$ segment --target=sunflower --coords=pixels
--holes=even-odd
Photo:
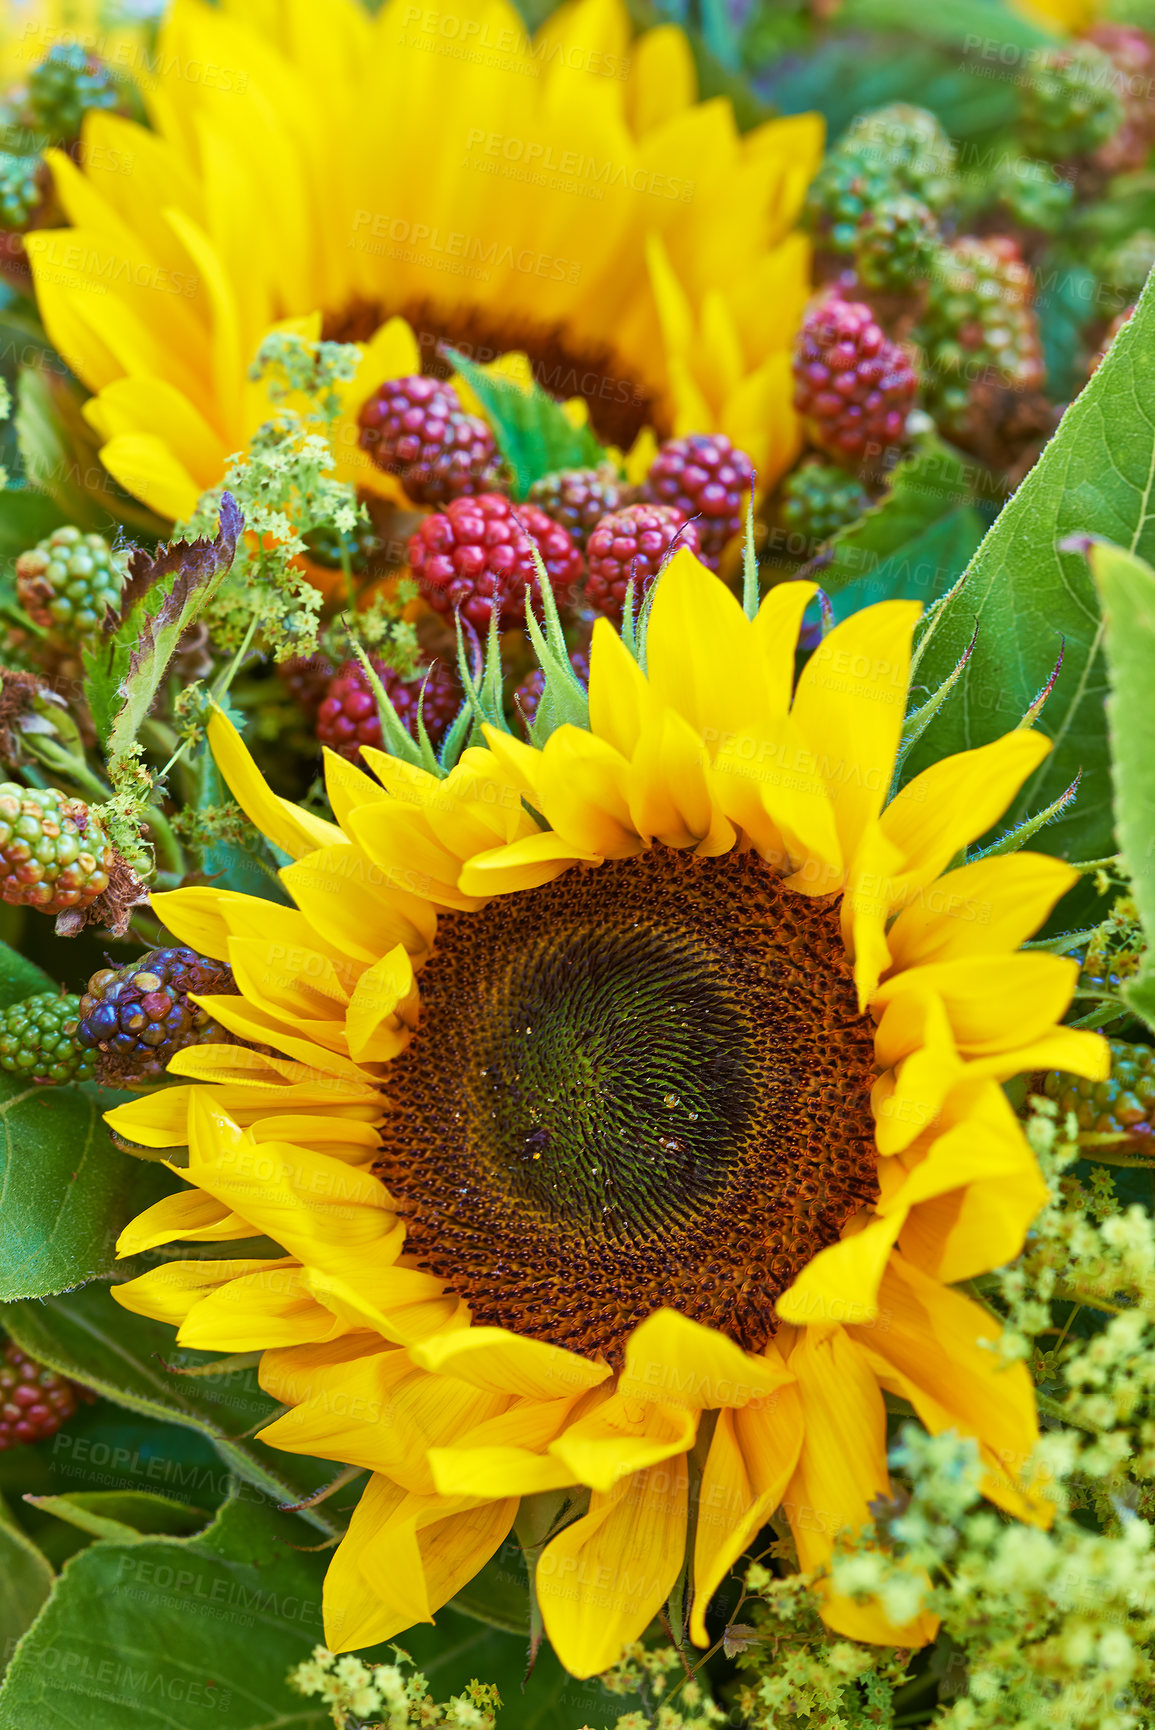
[[[531,40],[509,0],[441,10],[393,0],[374,18],[355,0],[310,6],[283,0],[175,0],[143,88],[153,130],[104,114],[87,119],[83,168],[54,152],[55,187],[72,227],[29,237],[39,307],[52,343],[95,395],[87,410],[108,468],[127,489],[167,517],[186,517],[269,412],[265,392],[245,372],[271,326],[367,344],[337,440],[341,477],[387,491],[357,448],[356,408],[385,379],[423,369],[446,338],[482,359],[522,352],[553,396],[582,399],[597,431],[623,449],[642,432],[724,431],[751,454],[768,485],[798,454],[788,352],[808,289],[809,250],[792,226],[823,144],[817,115],[768,122],[741,137],[728,99],[701,101],[687,38],[671,25],[633,39],[624,0],[577,0],[557,11]]]
[[[813,584],[779,585],[750,621],[727,588],[683,550],[656,584],[643,669],[604,619],[594,628],[587,728],[565,724],[539,750],[491,728],[444,780],[368,749],[376,779],[328,755],[333,825],[271,794],[226,718],[213,719],[212,747],[237,800],[290,863],[281,873],[295,908],[201,887],[154,896],[155,911],[179,939],[231,963],[240,994],[203,1001],[247,1046],[197,1046],[170,1066],[190,1081],[112,1110],[114,1129],[148,1147],[187,1147],[186,1188],[147,1210],[123,1234],[121,1253],[267,1235],[283,1255],[165,1263],[113,1289],[126,1308],[174,1323],[188,1347],[262,1351],[261,1384],[289,1408],[261,1433],[267,1443],[373,1473],[326,1576],[326,1635],[334,1650],[366,1646],[430,1618],[516,1530],[536,1555],[536,1589],[551,1642],[577,1676],[608,1667],[668,1598],[690,1552],[693,1638],[722,1579],[775,1509],[784,1509],[831,1628],[867,1641],[919,1644],[934,1634],[928,1617],[895,1628],[877,1603],[837,1593],[827,1570],[836,1533],[864,1525],[872,1498],[888,1492],[884,1392],[905,1398],[932,1432],[952,1428],[978,1439],[989,1498],[1025,1520],[1046,1521],[1049,1508],[1029,1465],[1037,1424],[1027,1368],[999,1360],[990,1314],[950,1287],[1013,1258],[1046,1192],[1000,1081],[1042,1067],[1105,1076],[1107,1048],[1099,1036],[1060,1026],[1078,964],[1020,946],[1076,877],[1064,862],[1028,853],[956,863],[1048,753],[1049,741],[1028,729],[934,764],[886,803],[902,729],[915,605],[886,601],[834,628],[794,682],[795,640]]]

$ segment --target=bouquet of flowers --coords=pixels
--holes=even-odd
[[[0,1729],[528,1729],[1141,1730],[1155,1718],[1155,964],[1155,16],[1138,0],[956,0],[933,15],[906,0],[457,0],[170,0],[162,7],[5,0],[0,53]]]

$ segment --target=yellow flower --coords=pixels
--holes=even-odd
[[[155,896],[156,913],[179,940],[230,962],[240,994],[205,1000],[222,1024],[257,1047],[193,1047],[171,1065],[192,1082],[114,1109],[109,1122],[138,1144],[188,1147],[187,1189],[147,1210],[123,1234],[121,1253],[267,1234],[285,1253],[275,1259],[179,1260],[113,1289],[126,1307],[176,1323],[188,1347],[263,1351],[261,1384],[291,1408],[262,1433],[268,1443],[373,1472],[326,1579],[326,1641],[340,1651],[385,1639],[430,1616],[494,1554],[519,1516],[540,1536],[569,1508],[537,1560],[536,1583],[549,1638],[574,1674],[599,1672],[649,1624],[683,1568],[693,1460],[692,1634],[702,1642],[711,1595],[771,1513],[784,1507],[806,1571],[828,1562],[836,1532],[864,1524],[872,1498],[888,1490],[883,1392],[907,1399],[925,1424],[978,1437],[990,1499],[1027,1520],[1049,1511],[1029,1469],[1037,1422],[1027,1369],[1000,1363],[990,1315],[950,1287],[1014,1257],[1046,1191],[999,1082],[1046,1066],[1105,1076],[1105,1042],[1061,1025],[1078,964],[1020,947],[1076,877],[1060,860],[1023,853],[956,865],[1046,755],[1049,741],[1027,729],[933,765],[887,802],[904,715],[915,604],[887,601],[837,626],[793,683],[797,630],[813,584],[778,586],[751,622],[721,582],[681,551],[656,585],[643,671],[605,620],[594,631],[587,728],[561,726],[539,750],[491,729],[444,780],[367,750],[377,781],[330,753],[326,778],[336,826],[271,794],[226,719],[213,720],[212,747],[237,800],[291,863],[281,873],[295,909],[203,887]],[[827,1622],[851,1638],[910,1644],[932,1637],[928,1616],[896,1629],[876,1604],[837,1595],[820,1584]]]
[[[0,92],[22,82],[55,44],[79,42],[125,76],[139,78],[148,74],[148,7],[136,6],[131,12],[110,0],[0,0]]]
[[[55,152],[55,187],[73,227],[29,237],[39,305],[52,342],[96,396],[86,412],[103,440],[104,463],[127,489],[167,516],[185,517],[269,412],[264,390],[245,376],[261,340],[273,324],[368,343],[337,443],[341,478],[383,484],[356,446],[355,409],[384,379],[418,369],[447,337],[482,359],[525,350],[542,385],[559,398],[584,398],[595,428],[623,449],[642,431],[725,431],[755,458],[763,484],[771,484],[798,454],[788,352],[808,289],[808,245],[791,227],[823,147],[818,116],[777,120],[740,137],[727,99],[700,102],[687,40],[671,25],[632,39],[624,0],[574,0],[529,39],[510,0],[447,11],[392,0],[374,20],[356,0],[311,6],[264,0],[175,0],[144,93],[155,131],[101,114],[86,121],[84,170]]]

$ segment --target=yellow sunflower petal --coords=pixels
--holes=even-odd
[[[231,721],[218,709],[209,721],[208,736],[214,758],[230,790],[245,813],[260,831],[292,858],[297,859],[321,847],[342,843],[346,839],[338,827],[274,795],[267,786]]]
[[[727,1336],[668,1307],[654,1312],[633,1331],[627,1343],[624,1369],[618,1379],[618,1392],[625,1400],[683,1405],[693,1410],[744,1406],[773,1393],[791,1378],[777,1353],[761,1358],[746,1352]]]
[[[546,1400],[575,1395],[604,1381],[610,1374],[609,1368],[542,1341],[523,1337],[501,1328],[475,1326],[462,1332],[431,1339],[412,1349],[410,1357],[426,1369],[467,1381],[475,1386],[535,1400]]]
[[[938,879],[894,921],[887,938],[893,967],[903,969],[941,961],[1016,950],[1042,925],[1061,896],[1078,881],[1078,873],[1064,862],[1042,854],[1022,853],[976,861]]]
[[[1070,1001],[1079,970],[1076,960],[1037,952],[991,957],[976,957],[932,963],[891,976],[877,990],[871,1007],[882,1010],[909,991],[937,993],[945,1007],[956,1043],[963,1054],[981,1057],[1038,1040],[1060,1020]]]
[[[588,1514],[565,1529],[547,1545],[538,1562],[534,1581],[548,1636],[564,1667],[580,1679],[596,1674],[614,1664],[624,1645],[639,1638],[670,1593],[682,1565],[685,1546],[688,1474],[683,1459],[636,1474],[607,1494],[593,1494]]]
[[[789,1323],[819,1327],[870,1321],[878,1313],[877,1294],[891,1248],[902,1226],[903,1214],[878,1219],[816,1254],[777,1301],[777,1313]]]

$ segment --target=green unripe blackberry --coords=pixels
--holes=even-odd
[[[1089,42],[1046,52],[1032,70],[1023,93],[1021,131],[1022,142],[1031,154],[1058,162],[1093,153],[1120,128],[1124,116],[1123,105],[1113,86],[1116,75],[1109,59]]]
[[[117,85],[109,68],[78,43],[57,43],[32,71],[27,81],[26,114],[30,124],[40,129],[52,140],[67,142],[79,137],[84,116],[90,110],[118,108],[120,100]]]
[[[1049,163],[1022,158],[1001,163],[992,178],[988,190],[988,202],[999,207],[1022,226],[1048,233],[1057,232],[1069,214],[1074,200],[1074,185],[1055,171]]]
[[[897,188],[889,171],[872,160],[868,151],[851,149],[843,142],[827,154],[808,192],[802,220],[826,248],[837,253],[848,254],[854,250],[861,220],[875,206],[894,194]]]
[[[118,607],[128,553],[114,552],[100,534],[86,534],[71,524],[57,529],[34,548],[20,555],[16,563],[18,599],[34,623],[52,632],[66,644],[76,644],[99,634],[106,609]]]
[[[383,544],[370,523],[358,521],[355,530],[344,536],[330,524],[322,525],[304,536],[308,557],[316,563],[332,569],[342,569],[342,540],[347,545],[351,571],[358,575],[365,570],[373,556],[381,551]]]
[[[953,145],[936,116],[928,110],[907,103],[897,102],[858,115],[837,148],[859,154],[861,158],[888,175],[894,190],[912,195],[937,215],[957,196],[957,156]]]
[[[41,198],[39,181],[40,157],[33,155],[23,155],[0,151],[0,230],[21,230],[26,227]]]
[[[237,994],[231,970],[225,963],[202,957],[185,947],[154,950],[118,968],[104,968],[93,974],[79,1003],[78,1044],[94,1055],[97,1078],[105,1085],[139,1089],[164,1080],[167,1063],[176,1052],[192,1045],[234,1043],[233,1037],[213,1019],[208,1011],[192,1000],[192,994]]]
[[[860,281],[869,288],[902,292],[925,280],[933,266],[939,243],[938,225],[928,205],[909,195],[900,193],[884,199],[863,213],[859,223],[854,250],[855,267]]]
[[[948,429],[961,428],[966,422],[973,387],[993,383],[1014,390],[1039,390],[1046,375],[1034,299],[1034,282],[1014,240],[1005,236],[966,236],[942,249],[930,282],[922,325],[916,334],[924,352],[922,380],[928,409]]]
[[[80,1000],[77,995],[61,995],[50,991],[36,994],[0,1012],[0,1068],[12,1075],[45,1084],[92,1080],[95,1070],[94,1054],[76,1042]]]
[[[1044,1079],[1044,1094],[1058,1101],[1063,1112],[1074,1112],[1080,1131],[1086,1133],[1125,1134],[1134,1138],[1150,1138],[1155,1127],[1155,1049],[1145,1044],[1132,1044],[1114,1039],[1109,1042],[1111,1054],[1111,1073],[1106,1081],[1092,1081],[1060,1072],[1050,1072]]]
[[[88,906],[107,889],[114,855],[102,822],[87,805],[54,789],[34,789],[7,782],[0,784],[0,899],[11,905],[25,905],[50,914]]]
[[[835,466],[818,461],[806,461],[789,476],[783,486],[782,520],[789,528],[802,534],[815,543],[823,542],[854,521],[871,505],[869,496],[854,476]]]

